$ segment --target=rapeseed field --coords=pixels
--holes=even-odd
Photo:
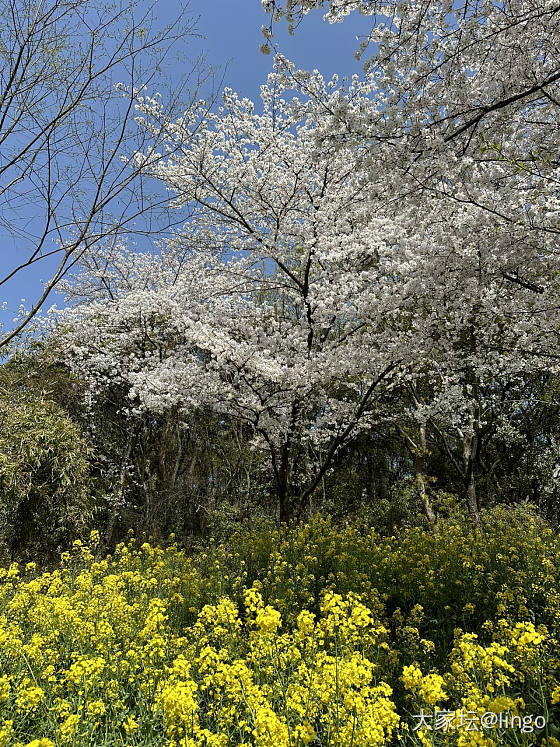
[[[357,525],[338,527],[320,517],[290,529],[265,524],[236,532],[226,543],[209,542],[195,552],[181,549],[173,537],[163,546],[131,537],[108,556],[99,551],[99,535],[93,531],[88,544],[77,541],[56,567],[45,572],[33,563],[0,569],[0,747],[116,746],[221,747],[244,745],[258,747],[374,747],[378,745],[545,745],[560,747],[560,540],[557,533],[529,510],[499,508],[485,513],[483,535],[464,522],[448,518],[431,531],[412,527],[384,537]]]

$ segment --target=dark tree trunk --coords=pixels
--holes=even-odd
[[[281,523],[289,522],[293,517],[293,501],[290,492],[290,479],[291,473],[290,452],[291,450],[288,444],[284,444],[281,449],[279,467],[276,478],[277,486],[278,518]]]

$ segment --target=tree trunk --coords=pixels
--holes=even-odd
[[[479,507],[474,478],[474,473],[471,474],[466,487],[466,492],[467,504],[470,516],[478,530],[482,532],[482,524],[479,511]]]
[[[419,425],[419,441],[414,455],[415,481],[418,494],[422,504],[424,514],[429,524],[435,524],[436,520],[436,516],[431,506],[426,487],[425,456],[427,452],[426,433],[426,429],[425,425]]]
[[[135,436],[135,429],[131,426],[128,432],[125,448],[122,457],[116,493],[104,538],[104,544],[108,549],[111,545],[113,534],[117,523],[119,511],[123,504],[126,485],[127,472],[133,444]]]
[[[284,444],[281,449],[281,454],[280,463],[276,479],[277,487],[278,516],[280,523],[288,523],[293,517],[293,503],[290,493],[290,449],[288,444]]]
[[[478,438],[474,407],[471,407],[469,433],[462,436],[463,446],[464,478],[466,501],[470,517],[478,530],[483,531],[479,508],[479,503],[476,488],[474,464],[478,446]]]
[[[277,495],[278,501],[278,517],[280,523],[286,523],[290,522],[293,517],[293,506],[287,491],[279,491]]]

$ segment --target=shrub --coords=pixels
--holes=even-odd
[[[73,421],[55,404],[46,399],[31,399],[9,404],[5,399],[0,401],[0,419],[2,426],[0,433],[0,546],[10,558],[23,553],[33,556],[54,554],[61,541],[76,534],[84,524],[88,505],[87,483],[89,470],[87,445]]]

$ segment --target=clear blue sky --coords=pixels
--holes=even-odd
[[[272,66],[272,55],[266,56],[259,52],[259,46],[264,40],[261,33],[261,26],[268,23],[269,17],[262,9],[260,0],[190,0],[193,13],[200,16],[199,29],[206,38],[200,43],[208,52],[208,62],[222,64],[229,62],[224,83],[238,92],[253,99],[258,97],[260,88]],[[357,47],[356,36],[367,34],[372,21],[354,12],[341,24],[330,24],[322,19],[323,11],[316,11],[306,17],[293,36],[288,35],[285,23],[276,24],[274,43],[278,44],[279,50],[299,67],[305,69],[319,69],[326,77],[336,73],[347,75],[360,72],[361,67],[354,57],[354,51]],[[162,7],[173,7],[173,0],[159,0]]]
[[[198,30],[205,38],[190,40],[186,53],[193,57],[204,50],[209,64],[222,67],[223,84],[254,100],[258,100],[260,87],[272,67],[273,55],[265,56],[258,49],[263,40],[260,27],[268,22],[268,16],[263,12],[260,0],[191,0],[190,8],[195,16],[199,16]],[[289,35],[285,23],[277,24],[273,42],[282,53],[303,69],[317,69],[328,78],[333,74],[350,75],[361,72],[361,66],[353,56],[358,44],[356,37],[366,35],[370,25],[369,19],[354,13],[341,24],[330,25],[322,19],[322,11],[317,11],[305,18],[293,37]],[[8,301],[9,313],[0,313],[0,319],[5,325],[4,329],[10,328],[12,318],[22,298],[28,303],[38,296],[42,280],[48,277],[49,265],[40,263],[25,273],[21,273],[7,286],[0,287],[0,303]],[[173,0],[159,0],[159,20],[163,23],[175,17],[178,8]],[[43,309],[53,304],[64,306],[64,298],[55,292],[51,294]],[[171,80],[180,73],[176,62],[172,62],[164,73]],[[4,246],[4,265],[9,250]]]

